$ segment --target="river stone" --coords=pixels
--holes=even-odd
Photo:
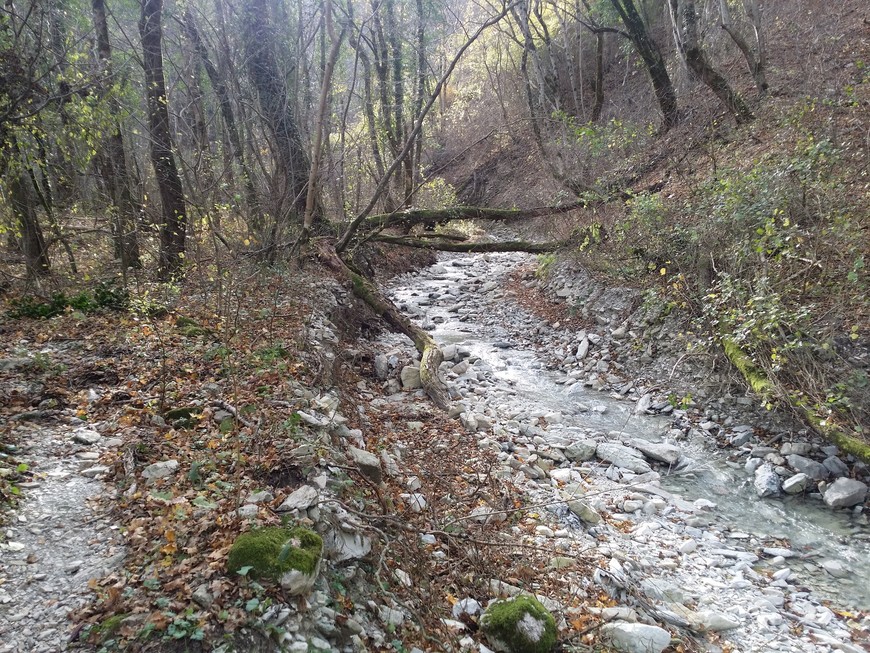
[[[154,463],[145,467],[142,472],[142,476],[148,480],[153,480],[167,477],[173,474],[178,470],[179,464],[177,460],[171,459]]]
[[[456,358],[457,354],[457,348],[455,344],[445,345],[446,346],[441,347],[442,356],[444,361],[452,361]]]
[[[602,518],[596,510],[595,510],[585,502],[578,500],[568,501],[567,505],[570,511],[583,521],[590,524],[597,524],[601,522]]]
[[[697,620],[698,624],[703,630],[713,632],[719,632],[734,629],[740,627],[740,622],[729,616],[712,610],[703,610],[696,613]]]
[[[823,461],[823,464],[828,471],[836,478],[847,476],[849,475],[849,468],[838,456],[830,456]]]
[[[656,443],[637,438],[631,441],[631,445],[640,451],[649,458],[669,465],[673,465],[677,463],[681,456],[681,452],[678,447],[665,443]]]
[[[389,362],[387,356],[382,353],[375,354],[374,363],[375,372],[377,378],[382,381],[387,379],[389,375]]]
[[[352,462],[358,466],[362,474],[371,480],[376,484],[381,484],[383,476],[379,458],[373,453],[351,446],[348,449]]]
[[[824,500],[827,505],[833,508],[847,507],[851,507],[861,503],[865,500],[868,490],[868,486],[862,482],[852,479],[841,477],[831,484],[824,494]]]
[[[790,495],[799,494],[805,491],[809,481],[809,477],[803,473],[797,473],[784,481],[782,485],[782,489],[785,493]]]
[[[534,597],[523,595],[492,603],[485,611],[480,620],[480,627],[493,649],[506,653],[549,653],[555,645],[558,633],[554,617],[548,609]]]
[[[304,485],[296,490],[287,497],[282,504],[278,507],[277,512],[289,512],[295,510],[306,510],[317,502],[318,498],[318,493],[316,489],[309,485]]]
[[[412,390],[422,388],[422,383],[420,375],[420,368],[413,366],[406,366],[401,369],[400,376],[402,386],[404,390]]]
[[[102,436],[97,432],[93,430],[85,428],[78,428],[73,434],[72,438],[74,442],[87,445],[94,445],[102,440]]]
[[[599,443],[592,440],[582,440],[571,443],[564,451],[564,454],[567,459],[573,462],[584,462],[594,457]]]
[[[770,463],[764,463],[755,471],[754,486],[758,497],[762,498],[779,496],[781,493],[781,480]]]
[[[576,360],[580,361],[584,360],[588,353],[590,344],[588,337],[583,339],[578,346],[575,355]]]
[[[800,455],[793,454],[786,457],[789,465],[797,471],[806,474],[810,479],[818,481],[827,479],[830,475],[830,473],[823,464]]]
[[[613,464],[620,468],[626,469],[638,474],[642,474],[652,471],[651,467],[643,458],[641,453],[637,450],[620,444],[610,443],[602,443],[597,446],[596,455],[599,459]]]
[[[671,637],[669,632],[657,626],[639,623],[633,623],[618,621],[603,625],[599,632],[604,640],[621,653],[660,653],[670,645]]]

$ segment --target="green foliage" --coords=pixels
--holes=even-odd
[[[555,253],[546,253],[537,255],[537,265],[535,271],[535,276],[540,279],[548,276],[556,259]]]
[[[11,300],[8,315],[13,318],[48,319],[72,310],[88,314],[95,313],[103,309],[116,310],[125,310],[129,304],[129,296],[126,290],[117,288],[110,283],[103,282],[97,285],[93,291],[83,291],[75,295],[69,296],[64,293],[56,293],[47,300],[32,296],[28,296]]]

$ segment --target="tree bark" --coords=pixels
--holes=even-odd
[[[184,22],[184,29],[205,69],[210,82],[217,98],[219,107],[232,154],[238,165],[241,172],[247,207],[251,222],[251,226],[258,231],[262,228],[262,212],[250,169],[246,160],[240,136],[228,86],[224,78],[210,58],[208,50],[199,32],[192,10],[188,7],[185,13]]]
[[[634,0],[609,0],[622,19],[630,39],[644,62],[652,83],[655,95],[663,115],[662,132],[666,132],[679,122],[679,116],[676,95],[660,48],[650,34],[634,3]]]
[[[502,221],[521,220],[567,213],[576,210],[588,208],[589,202],[577,202],[572,204],[550,207],[539,207],[527,209],[505,209],[468,206],[460,206],[443,209],[416,209],[371,216],[366,219],[365,223],[367,227],[380,229],[397,226],[406,227],[417,225],[434,225],[455,220],[483,220]]]
[[[0,176],[6,180],[9,203],[20,230],[20,247],[25,260],[27,275],[31,279],[50,275],[51,266],[47,248],[36,210],[36,201],[30,179],[27,175],[15,135],[9,132],[0,121]]]
[[[301,222],[305,212],[307,184],[310,172],[308,155],[289,100],[286,84],[279,70],[274,50],[275,44],[269,25],[269,6],[267,0],[248,0],[245,9],[245,33],[244,38],[250,78],[255,89],[266,126],[273,138],[277,165],[276,171],[283,183],[283,197],[278,198],[275,222],[283,222],[286,213]]]
[[[763,96],[767,93],[768,85],[766,78],[766,72],[762,55],[762,48],[763,42],[759,37],[757,41],[759,52],[758,58],[743,35],[733,22],[727,0],[720,0],[720,8],[721,26],[729,35],[743,55],[757,88],[759,95]],[[760,26],[756,26],[756,30],[760,30]]]
[[[99,168],[115,210],[112,221],[112,226],[115,254],[121,263],[122,269],[141,267],[137,224],[138,208],[132,194],[130,177],[126,162],[124,141],[120,123],[120,105],[113,95],[108,99],[112,122],[109,135],[98,157]],[[100,97],[105,100],[112,91],[110,87],[114,77],[111,61],[111,48],[109,38],[105,4],[104,0],[92,0],[92,9],[96,40],[96,50],[103,77],[99,86]]]
[[[355,271],[343,260],[338,255],[332,247],[324,243],[319,249],[319,257],[328,267],[350,281],[355,295],[367,304],[394,329],[402,333],[412,340],[421,357],[420,372],[422,386],[434,403],[443,410],[449,409],[450,401],[447,386],[438,374],[438,369],[443,359],[443,355],[431,335],[402,314],[397,307],[376,288],[373,283]]]
[[[732,115],[738,125],[751,121],[753,117],[752,113],[740,95],[732,89],[726,78],[710,64],[701,45],[698,28],[696,8],[694,0],[670,0],[673,19],[678,22],[678,29],[680,36],[680,48],[688,66],[712,91]]]
[[[151,158],[162,203],[162,217],[160,230],[159,275],[166,280],[179,271],[184,256],[187,215],[182,185],[173,153],[173,145],[169,128],[168,103],[163,68],[162,45],[162,0],[142,0],[139,28],[142,43],[149,125]]]
[[[528,241],[472,242],[457,242],[446,239],[430,238],[417,238],[402,236],[380,235],[372,239],[381,242],[409,247],[451,252],[476,253],[515,252],[538,253],[546,253],[555,251],[568,245],[569,241],[562,241],[539,243]]]

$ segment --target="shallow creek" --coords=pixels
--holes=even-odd
[[[540,323],[492,286],[525,259],[516,255],[478,256],[444,260],[430,268],[396,279],[388,289],[394,301],[420,321],[441,345],[455,344],[466,353],[476,369],[487,371],[485,382],[475,390],[475,401],[483,395],[499,421],[506,421],[520,415],[561,414],[560,431],[577,427],[612,435],[622,433],[633,438],[662,441],[674,422],[673,416],[637,415],[634,410],[637,397],[628,399],[616,393],[580,388],[561,369],[549,370],[542,359],[541,338],[531,338],[531,325]],[[662,488],[691,502],[701,499],[717,504],[693,517],[692,526],[721,530],[735,547],[753,550],[749,540],[760,541],[770,552],[755,549],[760,558],[754,567],[759,570],[787,564],[800,584],[837,608],[870,610],[870,532],[865,515],[853,510],[831,510],[816,496],[799,496],[782,499],[758,499],[752,485],[752,476],[743,469],[745,459],[727,460],[732,450],[719,450],[714,443],[697,438],[679,440],[683,458],[682,470],[672,473],[660,467]],[[784,561],[775,559],[774,549],[788,549],[792,555]],[[837,561],[833,575],[820,565]],[[645,518],[640,514],[628,517],[639,521]],[[665,379],[660,388],[667,395]]]

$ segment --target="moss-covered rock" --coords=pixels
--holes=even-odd
[[[322,549],[322,541],[319,535],[306,528],[265,527],[249,531],[238,536],[232,546],[228,556],[227,569],[230,574],[234,574],[245,568],[250,568],[248,575],[258,578],[276,581],[291,595],[307,593],[313,586],[319,572]]]
[[[488,607],[481,619],[481,628],[494,649],[508,653],[549,653],[556,643],[557,631],[554,616],[534,597],[524,595],[493,603]]]

